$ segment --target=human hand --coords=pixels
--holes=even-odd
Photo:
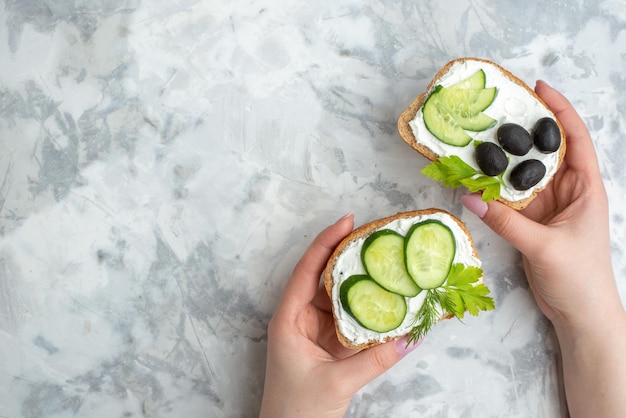
[[[337,339],[330,300],[320,282],[322,272],[334,248],[353,228],[353,215],[347,215],[320,233],[315,239],[296,266],[287,284],[278,307],[268,327],[268,349],[264,393],[260,417],[342,417],[348,408],[350,400],[359,389],[392,366],[417,345],[407,346],[406,337],[360,351],[345,348]]]
[[[485,223],[522,253],[525,271],[531,288],[540,309],[557,327],[564,327],[570,331],[583,327],[592,326],[623,310],[615,283],[611,265],[607,199],[592,141],[584,123],[566,98],[542,81],[538,81],[535,89],[537,93],[552,110],[563,126],[567,140],[564,162],[549,185],[537,196],[525,210],[518,212],[498,202],[483,203],[476,195],[463,196],[462,201],[465,206],[480,217]]]
[[[609,417],[622,416],[626,406],[626,364],[623,360],[623,354],[626,349],[626,315],[620,299],[611,265],[608,217],[608,202],[591,138],[582,120],[566,98],[543,82],[538,81],[535,91],[552,110],[563,126],[567,140],[567,147],[564,162],[547,188],[538,195],[525,210],[518,212],[498,202],[484,203],[476,194],[462,197],[463,204],[478,216],[497,233],[522,252],[526,276],[539,308],[553,323],[561,350],[565,391],[571,417]]]

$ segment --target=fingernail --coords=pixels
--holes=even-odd
[[[478,194],[468,194],[470,195],[465,195],[460,198],[461,202],[465,208],[466,208],[471,212],[478,216],[479,218],[483,218],[487,214],[488,207],[487,203],[483,201],[481,196]]]
[[[551,87],[550,84],[543,80],[539,79],[538,79],[536,83],[535,89],[538,86],[536,85],[543,84],[547,86],[547,87]]]
[[[348,213],[343,216],[338,220],[335,222],[338,223],[350,217],[352,217],[355,215],[351,212]]]
[[[423,339],[420,339],[416,341],[408,342],[408,335],[396,340],[396,347],[397,353],[401,356],[405,356],[416,348],[422,343]]]

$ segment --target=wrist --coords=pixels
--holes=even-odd
[[[626,364],[623,360],[623,354],[626,350],[626,314],[621,306],[612,315],[598,322],[594,320],[578,324],[559,321],[553,321],[559,343],[562,361],[564,383],[567,402],[571,418],[586,417],[607,417],[620,416],[626,407],[626,396],[624,390],[624,382],[626,382]]]
[[[552,308],[549,317],[554,327],[559,340],[564,339],[575,339],[586,336],[602,336],[602,333],[610,332],[611,328],[626,321],[626,314],[612,272],[608,271],[601,274],[597,274],[592,277],[587,276],[589,285],[577,290],[575,295],[570,293],[563,296],[560,304],[556,303]]]
[[[574,314],[568,316],[564,315],[555,315],[551,320],[562,349],[566,349],[570,350],[584,347],[589,349],[595,346],[601,347],[611,343],[610,341],[613,336],[626,336],[626,313],[621,303],[618,298],[616,303],[606,303],[591,310],[586,310],[582,308]]]

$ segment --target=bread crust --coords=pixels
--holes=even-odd
[[[365,224],[357,228],[342,240],[334,250],[326,265],[323,275],[324,285],[333,307],[333,314],[337,337],[343,346],[353,349],[364,349],[392,340],[402,337],[388,337],[382,341],[374,340],[361,344],[356,344],[343,335],[339,327],[337,314],[334,307],[332,290],[334,283],[333,271],[339,256],[355,241],[362,238],[366,238],[379,229],[395,220],[405,218],[411,218],[419,216],[426,216],[439,213],[447,215],[456,223],[467,237],[471,245],[473,255],[477,258],[479,258],[474,242],[465,224],[452,214],[444,210],[435,208],[403,212]],[[446,314],[439,319],[442,320],[452,318],[454,315]]]
[[[449,72],[452,66],[457,63],[464,62],[469,60],[481,62],[487,66],[491,66],[499,70],[506,78],[525,89],[532,97],[540,103],[551,113],[559,128],[561,135],[561,145],[558,151],[557,171],[561,165],[565,155],[566,147],[566,139],[563,127],[554,114],[542,99],[530,88],[521,80],[500,65],[488,60],[472,57],[465,57],[453,60],[449,62],[441,68],[427,86],[426,91],[419,95],[401,114],[398,119],[398,131],[403,141],[428,159],[434,161],[440,158],[438,154],[416,139],[410,126],[409,122],[413,120],[419,109],[422,107],[434,88],[442,77]],[[503,198],[497,199],[508,206],[518,210],[524,209],[537,195],[542,190],[549,184],[551,180],[543,187],[536,187],[533,191],[531,195],[524,199],[515,201],[510,201]]]

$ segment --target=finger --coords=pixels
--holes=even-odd
[[[356,353],[356,351],[343,346],[338,339],[335,324],[334,317],[332,311],[332,303],[323,285],[324,284],[320,285],[312,303],[317,309],[319,328],[317,334],[317,343],[336,359],[342,359],[350,356]]]
[[[316,295],[321,274],[330,256],[337,245],[345,236],[351,232],[354,224],[353,215],[349,213],[334,224],[328,227],[320,233],[306,251],[296,266],[286,286],[281,300],[281,304],[294,307],[300,307],[311,302]]]
[[[554,113],[561,124],[565,133],[567,151],[565,157],[569,167],[577,170],[588,171],[599,171],[594,146],[586,126],[583,121],[567,98],[543,81],[539,80],[536,84],[535,91]]]
[[[332,314],[318,310],[317,313],[319,326],[316,343],[336,359],[343,359],[353,355],[359,351],[347,348],[341,344],[337,336],[334,319]]]
[[[361,388],[375,378],[379,376],[394,365],[407,354],[412,351],[421,344],[421,340],[407,345],[407,337],[405,337],[363,350],[358,353],[339,362],[337,372],[344,376],[349,376],[346,383],[352,387],[348,388],[355,393]]]
[[[317,292],[312,302],[315,307],[325,312],[332,312],[332,305],[331,300],[322,282],[318,287]]]
[[[528,218],[517,211],[497,201],[487,203],[483,201],[480,195],[475,194],[461,196],[461,203],[469,210],[481,218],[483,222],[489,226],[494,232],[510,243],[521,252],[529,256],[533,253],[540,244],[545,233],[546,227]]]

